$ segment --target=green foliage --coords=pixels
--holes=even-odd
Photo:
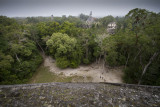
[[[143,84],[153,85],[158,86],[160,85],[160,71],[159,73],[160,69],[160,55],[154,63],[152,63],[152,64],[147,71],[143,78],[142,83]]]
[[[67,68],[68,67],[70,63],[66,57],[61,57],[63,58],[58,57],[57,59],[56,57],[56,65],[61,68]]]
[[[106,59],[108,63],[110,66],[114,66],[117,65],[117,61],[118,57],[117,52],[109,52],[107,56],[106,55]]]
[[[159,66],[160,60],[159,56],[160,52],[160,14],[153,13],[148,11],[144,9],[139,9],[137,8],[132,10],[124,17],[118,17],[108,16],[98,19],[96,19],[98,24],[91,28],[87,29],[84,28],[85,22],[89,16],[82,14],[78,17],[70,16],[54,17],[51,21],[51,18],[37,17],[30,17],[19,19],[16,18],[17,21],[23,25],[18,24],[14,19],[8,18],[4,16],[0,16],[0,84],[12,84],[25,83],[32,75],[36,69],[42,61],[42,58],[38,50],[44,50],[48,54],[52,56],[56,59],[56,63],[58,67],[63,68],[70,67],[74,68],[78,67],[80,63],[89,64],[96,60],[103,57],[107,65],[114,66],[125,66],[123,79],[127,83],[138,83],[142,78],[142,84],[156,85],[160,85],[160,74],[159,72],[160,68]],[[112,35],[109,35],[106,30],[107,25],[114,20],[117,24],[116,34]],[[152,57],[155,53],[158,53],[156,57],[152,60],[147,69],[143,76],[142,74],[144,68],[149,62]]]
[[[144,68],[149,62],[154,53],[159,52],[160,52],[159,48],[160,49],[158,44],[160,43],[159,35],[160,34],[158,30],[156,30],[160,27],[159,17],[159,15],[148,11],[144,9],[139,9],[138,8],[131,10],[126,16],[126,23],[128,24],[124,31],[125,31],[123,34],[127,41],[125,41],[121,42],[126,44],[125,45],[124,47],[122,43],[120,48],[121,49],[119,49],[122,55],[126,56],[126,59],[128,59],[128,63],[127,66],[128,66],[125,70],[124,81],[128,83],[137,83],[141,80],[142,82],[140,83],[144,84],[155,85],[160,85],[156,82],[159,81],[160,76],[159,73],[159,64],[156,63],[159,62],[159,58],[155,58],[151,63],[146,70],[146,71],[143,76],[142,74],[142,70],[143,72]],[[142,75],[142,78],[139,77]],[[123,52],[124,50],[124,54]]]
[[[76,37],[77,36],[79,32],[78,27],[77,29],[74,23],[71,23],[67,21],[63,22],[65,23],[62,23],[60,27],[61,27],[60,32],[63,33],[70,35],[68,36]]]
[[[69,66],[72,67],[77,67],[80,63],[81,58],[81,54],[82,54],[80,50],[80,47],[78,47],[77,42],[78,41],[74,38],[70,37],[66,34],[58,33],[53,33],[51,37],[46,43],[49,48],[50,52],[50,54],[52,54],[56,59],[57,66],[59,66],[61,68],[65,68]]]
[[[90,63],[94,61],[95,59],[94,53],[96,52],[93,52],[97,50],[93,49],[97,46],[97,42],[96,44],[95,39],[96,36],[94,32],[92,32],[92,29],[84,29],[82,30],[81,31],[81,37],[80,35],[77,39],[78,42],[81,46],[81,50],[83,54],[82,57],[82,62],[85,63],[89,64]]]
[[[79,15],[79,18],[84,21],[86,21],[89,17],[89,16],[82,13]]]
[[[110,15],[111,16],[107,16],[100,19],[100,21],[104,27],[107,27],[109,23],[114,21],[114,17]]]
[[[133,84],[137,84],[141,74],[140,70],[141,72],[141,67],[140,69],[138,64],[133,64],[135,65],[132,65],[128,67],[125,69],[124,70],[124,74],[123,79],[125,83]]]
[[[70,63],[70,67],[73,68],[77,68],[79,65],[81,63],[75,60],[71,60]]]
[[[90,61],[88,59],[84,58],[83,61],[84,64],[89,64]]]
[[[46,43],[47,45],[50,49],[55,51],[55,55],[58,56],[66,55],[73,51],[77,42],[76,39],[70,37],[66,34],[58,33],[53,33],[51,37]]]
[[[39,20],[33,17],[27,17],[26,20],[27,18],[27,23],[38,23],[39,21]]]
[[[41,56],[38,52],[37,48],[34,41],[30,40],[29,39],[25,32],[23,32],[23,27],[18,24],[12,19],[5,17],[1,16],[0,19],[0,21],[4,20],[3,21],[0,25],[1,26],[1,30],[0,34],[1,40],[5,41],[1,43],[0,42],[0,46],[3,48],[0,48],[0,84],[15,84],[26,83],[28,79],[32,76],[33,73],[42,61],[42,57]],[[3,47],[2,45],[3,43]]]
[[[100,53],[101,50],[99,46],[95,46],[97,47],[94,47],[94,51],[93,55],[96,57],[97,57],[101,54]]]
[[[76,43],[75,51],[71,52],[70,55],[70,59],[69,57],[70,61],[70,66],[71,68],[75,68],[79,66],[79,64],[81,64],[82,55],[83,55],[82,51],[82,47],[77,44]]]

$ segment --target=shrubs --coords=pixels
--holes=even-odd
[[[117,52],[110,52],[106,57],[106,59],[108,63],[110,66],[114,66],[117,65],[117,60],[116,62],[117,58]]]
[[[58,57],[57,59],[56,57],[56,65],[61,68],[65,68],[69,66],[70,64],[66,57],[61,57],[63,58]]]
[[[136,84],[137,84],[140,78],[141,74],[141,69],[142,69],[139,65],[139,63],[134,63],[136,64],[132,64],[129,66],[125,68],[127,69],[124,69],[124,74],[123,79],[125,83]]]
[[[89,64],[89,60],[85,58],[83,60],[84,65],[85,64]]]
[[[79,65],[78,61],[74,60],[71,60],[70,65],[71,68],[77,68]]]

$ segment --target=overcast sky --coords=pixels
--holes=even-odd
[[[89,15],[90,11],[92,11],[93,15],[93,16],[98,17],[109,15],[118,16],[122,16],[126,15],[129,11],[130,10],[134,8],[142,8],[155,12],[160,12],[160,0],[0,0],[0,15],[4,15],[9,17],[13,17],[17,16],[21,17],[26,16],[51,16],[53,13],[53,16],[57,16],[68,15],[78,16],[81,12],[82,13]]]

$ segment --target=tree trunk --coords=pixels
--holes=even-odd
[[[138,53],[134,58],[134,62],[136,60],[138,56],[141,52],[141,48]]]
[[[88,59],[88,38],[86,41],[86,59]]]
[[[35,41],[43,53],[44,56],[45,54],[45,53],[43,49],[39,43],[38,42],[36,38],[35,34],[31,34],[33,35],[34,42]]]
[[[104,57],[103,64],[103,74],[105,70],[104,71],[105,65],[105,63],[106,59],[105,61],[106,55],[106,53],[104,53]]]
[[[88,47],[86,47],[86,59],[88,59]]]
[[[96,56],[96,64],[98,64],[98,60]]]
[[[40,44],[36,41],[36,42],[42,51],[45,56],[45,53],[43,49]]]
[[[138,42],[138,34],[136,32],[136,41],[135,45],[137,46]]]
[[[16,58],[19,63],[20,63],[20,61],[16,53],[15,54]]]
[[[128,53],[127,61],[126,59],[125,69],[126,69],[126,65],[127,66],[130,55]]]
[[[155,52],[152,57],[151,57],[149,61],[145,66],[143,70],[142,74],[138,83],[139,86],[141,83],[142,78],[143,76],[146,72],[149,66],[156,57],[158,56],[159,52]]]
[[[142,62],[142,56],[140,54],[140,63],[143,69],[144,66]]]
[[[101,55],[100,53],[98,64],[100,63]]]

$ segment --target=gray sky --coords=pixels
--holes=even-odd
[[[110,15],[117,16],[122,16],[126,15],[129,11],[130,10],[134,8],[142,8],[155,12],[160,12],[160,0],[0,0],[0,15],[4,15],[10,17],[21,16],[19,17],[28,16],[49,16],[53,14],[53,16],[57,16],[68,15],[78,16],[81,12],[82,13],[89,15],[90,11],[92,11],[93,15],[93,16],[97,17]]]

